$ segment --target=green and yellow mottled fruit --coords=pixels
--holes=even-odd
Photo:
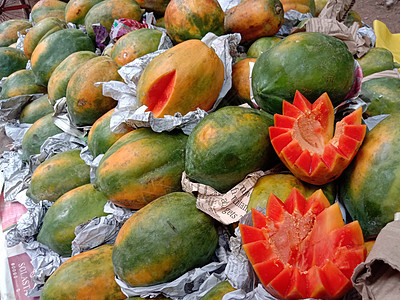
[[[107,215],[104,211],[104,206],[108,201],[105,195],[95,189],[92,184],[86,184],[67,192],[57,199],[47,212],[44,218],[43,223],[37,238],[40,243],[46,245],[54,251],[62,256],[71,256],[71,246],[72,242],[75,237],[75,227],[88,221],[93,218]]]
[[[63,152],[57,154],[42,163],[37,167],[32,176],[31,182],[27,191],[27,196],[36,202],[38,202],[42,200],[55,201],[65,193],[79,186],[90,183],[90,167],[80,158],[80,150],[76,149]]]
[[[146,10],[147,11],[152,11],[158,13],[164,14],[168,4],[169,4],[170,0],[137,0],[137,1],[141,8]]]
[[[334,183],[329,183],[322,186],[315,186],[302,181],[298,179],[292,174],[270,174],[259,178],[251,194],[247,209],[247,211],[251,211],[251,208],[261,207],[262,208],[266,208],[269,196],[272,193],[282,201],[284,202],[288,197],[294,187],[307,198],[320,188],[331,204],[335,203],[336,191],[336,187]]]
[[[65,12],[66,2],[61,1],[57,0],[39,0],[32,8],[31,13],[31,17],[34,22],[37,23],[46,18],[50,17],[54,17],[58,19],[63,20],[65,19]]]
[[[252,74],[252,89],[255,100],[259,107],[268,112],[281,114],[283,99],[292,103],[296,90],[297,90],[312,103],[326,91],[334,106],[336,106],[344,101],[353,84],[354,72],[354,60],[345,43],[338,39],[318,32],[299,32],[288,36],[278,43],[268,51],[261,54],[255,63]]]
[[[344,171],[339,185],[340,199],[349,213],[352,219],[359,222],[366,240],[376,237],[384,226],[389,222],[393,221],[395,212],[400,211],[400,200],[398,196],[400,192],[400,138],[399,134],[400,122],[400,115],[398,114],[392,114],[377,125],[368,133],[357,155],[348,168]]]
[[[197,182],[208,185],[221,192],[226,192],[246,177],[247,174],[262,169],[267,169],[273,166],[277,161],[277,157],[273,148],[270,142],[269,133],[269,127],[273,125],[273,118],[270,114],[256,109],[231,106],[233,107],[225,107],[211,113],[207,116],[197,125],[189,136],[186,148],[185,165],[185,171],[190,179]]]
[[[70,22],[78,25],[79,24],[84,25],[85,17],[89,10],[95,5],[99,3],[104,0],[70,0],[67,4],[65,10],[65,18],[66,22]]]
[[[198,300],[222,300],[222,299],[224,295],[236,290],[237,289],[233,288],[229,281],[222,281],[216,285],[202,297]]]
[[[0,94],[0,99],[5,99],[17,96],[24,95],[42,93],[46,92],[46,88],[40,86],[35,83],[35,76],[32,70],[23,69],[15,72],[10,75],[4,82]]]
[[[329,0],[315,0],[315,16],[318,16],[322,10],[326,5],[328,1]]]
[[[112,258],[113,244],[106,244],[85,252],[76,255],[70,258],[59,267],[50,277],[46,282],[41,293],[40,300],[48,300],[61,299],[65,300],[88,299],[106,299],[119,300],[126,299],[126,296],[122,293],[120,288],[116,282],[112,262]]]
[[[14,43],[18,40],[18,34],[16,33],[20,32],[21,34],[25,34],[27,29],[32,27],[32,25],[28,20],[22,19],[11,19],[13,20],[8,20],[1,23],[0,24],[0,47],[6,47]]]
[[[307,13],[311,13],[314,17],[315,13],[315,1],[313,0],[281,0],[284,11],[284,12],[288,12],[290,10],[295,10],[299,12],[304,14]]]
[[[363,26],[362,23],[361,17],[356,11],[352,10],[348,11],[347,17],[344,23],[346,26],[350,27],[355,23],[357,23],[359,28]]]
[[[117,102],[112,98],[103,95],[102,89],[102,85],[98,86],[93,85],[97,82],[118,81],[122,81],[121,77],[118,73],[119,68],[115,61],[109,57],[101,56],[89,60],[79,67],[79,68],[72,76],[68,83],[66,94],[68,110],[72,120],[77,126],[93,125],[96,120],[111,109],[116,106]]]
[[[250,63],[256,61],[256,58],[245,58],[233,64],[232,71],[232,85],[231,89],[229,93],[231,97],[237,97],[239,102],[251,104],[250,89]]]
[[[217,99],[223,84],[224,78],[224,68],[221,61],[215,52],[200,40],[193,39],[181,43],[171,48],[154,58],[146,67],[139,80],[137,88],[137,99],[140,105],[146,105],[149,111],[152,111],[155,117],[162,117],[165,115],[173,115],[178,112],[183,115],[198,108],[205,110],[210,110]],[[198,63],[193,64],[194,60]]]
[[[30,59],[33,52],[35,48],[42,38],[49,32],[53,32],[64,29],[67,27],[65,22],[55,17],[47,17],[36,24],[29,30],[25,37],[23,46],[26,57]]]
[[[274,36],[269,36],[267,37],[262,37],[258,39],[253,43],[252,43],[247,52],[247,57],[253,57],[258,58],[261,54],[262,53],[270,49],[271,48],[280,41],[282,40],[281,38]]]
[[[278,0],[247,0],[229,9],[225,13],[224,25],[226,33],[240,33],[241,37],[241,43],[246,44],[251,43],[260,38],[266,36],[273,36],[278,32],[284,21],[284,13],[282,3]]]
[[[16,71],[25,69],[28,60],[25,56],[23,51],[21,50],[10,47],[0,47],[0,78],[5,77],[7,77]]]
[[[49,114],[54,112],[54,109],[48,98],[47,94],[44,95],[34,100],[26,105],[21,112],[19,120],[20,120],[20,123],[29,123],[33,124],[34,123],[41,118]]]
[[[85,24],[87,32],[89,37],[95,40],[95,35],[92,26],[94,24],[99,23],[105,27],[109,33],[113,23],[115,19],[125,18],[140,21],[142,17],[142,12],[138,3],[134,0],[104,0],[97,4],[92,7],[88,12],[85,17]]]
[[[212,218],[196,208],[196,197],[188,193],[179,192],[166,195],[155,200],[141,209],[129,218],[118,233],[114,246],[112,258],[115,273],[120,279],[133,286],[149,286],[172,281],[192,269],[203,266],[209,262],[215,251],[218,244],[218,235]]]
[[[27,131],[24,136],[22,140],[22,161],[28,161],[31,155],[38,154],[40,153],[40,148],[47,138],[59,133],[64,132],[60,128],[55,125],[52,117],[52,113],[49,113],[41,118],[35,122],[33,124]]]
[[[154,298],[149,298],[135,297],[131,297],[125,299],[127,300],[144,300],[148,299],[161,300],[171,300],[171,298],[167,298],[163,296],[159,295]]]
[[[400,79],[396,78],[388,77],[382,78],[376,78],[365,81],[362,84],[360,98],[369,104],[364,114],[370,117],[377,115],[386,114],[390,114],[400,112]]]
[[[208,32],[212,32],[217,35],[222,35],[224,32],[224,13],[218,1],[216,0],[171,0],[166,9],[164,16],[165,27],[170,37],[177,43],[192,39],[202,39]]]
[[[357,60],[361,66],[363,75],[365,77],[374,73],[383,71],[387,70],[391,70],[397,67],[398,69],[400,66],[400,64],[394,62],[394,58],[392,52],[386,48],[378,47],[374,47],[369,50],[366,54]]]
[[[41,41],[38,44],[32,54],[31,61],[32,69],[35,74],[37,83],[46,87],[50,78],[50,77],[58,65],[67,57],[74,52],[83,51],[90,51],[94,52],[95,48],[91,39],[81,31],[77,29],[70,28],[68,29],[60,30],[51,34]]]
[[[49,98],[52,103],[61,98],[66,96],[66,92],[68,83],[72,76],[79,68],[81,66],[89,60],[98,56],[93,51],[79,51],[71,54],[64,59],[55,69],[51,75],[48,84],[48,90]]]
[[[135,209],[140,209],[152,201],[159,197],[172,192],[181,191],[181,175],[184,169],[184,155],[187,138],[184,134],[175,132],[167,133],[157,133],[148,128],[140,128],[127,133],[111,146],[100,162],[97,171],[95,185],[99,190],[106,194],[109,200],[120,206]]]
[[[97,120],[96,121],[91,128],[88,134],[88,141],[87,143],[90,151],[94,158],[101,154],[105,154],[108,149],[120,138],[128,132],[132,131],[132,127],[126,126],[125,127],[126,132],[122,133],[116,133],[112,132],[110,128],[110,124],[111,118],[114,112],[114,109],[112,109]]]
[[[113,58],[120,67],[132,61],[137,58],[149,53],[156,51],[158,48],[162,34],[161,32],[155,29],[144,28],[132,31],[121,37],[115,44],[112,48],[111,53],[111,58]]]

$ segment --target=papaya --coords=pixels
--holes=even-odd
[[[108,201],[105,195],[95,189],[92,184],[85,184],[69,191],[56,200],[46,213],[39,233],[37,237],[37,241],[47,246],[57,253],[62,256],[71,256],[72,251],[71,246],[72,242],[75,237],[75,227],[88,221],[93,218],[107,215],[104,211],[104,206]]]
[[[55,69],[51,75],[48,82],[48,91],[49,99],[53,104],[57,100],[61,98],[66,96],[66,92],[68,83],[72,76],[79,68],[81,66],[89,60],[98,56],[93,51],[78,51],[71,54],[64,59]]]
[[[400,111],[400,79],[396,78],[388,77],[382,78],[376,78],[368,80],[363,82],[361,87],[360,98],[365,101],[368,105],[367,109],[364,114],[368,117],[384,114],[390,114],[395,113]]]
[[[70,258],[61,265],[46,281],[39,300],[48,300],[61,299],[65,300],[86,299],[106,299],[121,300],[127,298],[122,292],[115,280],[115,275],[113,269],[112,258],[113,244],[106,244],[85,252],[76,255]]]
[[[249,63],[252,62],[254,63],[256,60],[256,58],[245,58],[237,62],[233,65],[232,70],[232,86],[229,94],[234,97],[237,97],[239,102],[246,103],[251,103],[250,90],[250,70]]]
[[[192,194],[180,192],[165,195],[153,201],[132,215],[124,224],[118,234],[113,248],[112,260],[115,272],[118,277],[132,286],[149,286],[172,281],[195,267],[200,267],[210,262],[218,244],[218,235],[212,218],[196,208],[196,199]]]
[[[163,15],[164,14],[168,4],[169,4],[170,0],[137,0],[137,1],[141,8],[146,10],[147,11],[152,11],[159,15]]]
[[[357,221],[352,222],[345,225],[340,208],[338,203],[331,205],[322,192],[318,190],[307,198],[294,188],[284,203],[272,193],[269,197],[265,215],[256,209],[252,209],[252,225],[238,224],[243,244],[243,248],[258,278],[267,291],[277,299],[340,299],[353,287],[351,279],[355,268],[366,259],[366,252],[362,229]]]
[[[255,63],[252,74],[252,90],[257,105],[271,114],[282,112],[282,100],[293,101],[297,89],[302,94],[312,103],[321,95],[326,92],[335,106],[343,102],[352,87],[354,78],[354,60],[345,43],[338,39],[321,33],[313,32],[299,32],[288,36],[278,43],[268,51],[261,54]]]
[[[35,82],[35,76],[32,70],[23,69],[15,72],[10,75],[4,82],[0,94],[0,99],[5,99],[17,96],[23,95],[43,93],[46,92],[46,88],[42,86],[37,85]]]
[[[148,128],[140,128],[127,133],[113,144],[108,150],[103,157],[96,172],[95,186],[108,197],[108,199],[117,205],[133,209],[140,209],[157,198],[166,194],[173,192],[181,191],[181,175],[184,169],[184,156],[187,136],[182,133],[173,132],[169,133],[156,133]]]
[[[0,23],[0,47],[6,47],[14,43],[18,40],[18,32],[22,33],[20,34],[25,34],[27,29],[32,27],[32,25],[28,20],[22,19],[11,19]]]
[[[110,128],[110,124],[111,118],[114,112],[114,109],[112,109],[98,119],[96,121],[91,128],[88,134],[88,139],[87,143],[90,151],[94,158],[101,154],[105,154],[106,152],[113,144],[127,132],[132,131],[132,128],[128,126],[125,126],[125,133],[113,133]]]
[[[76,149],[58,153],[40,164],[35,170],[32,175],[30,184],[27,191],[27,196],[37,203],[42,200],[46,200],[54,202],[65,193],[79,186],[90,183],[90,167],[80,158],[80,150]]]
[[[397,113],[393,113],[375,126],[367,135],[358,153],[353,161],[345,171],[340,179],[339,186],[339,198],[345,207],[352,219],[359,222],[366,240],[375,238],[386,224],[394,220],[394,214],[400,210],[400,202],[397,196],[400,191],[400,187],[398,183],[400,179],[400,157],[399,152],[400,140],[397,134],[400,124],[400,115]]]
[[[119,19],[123,18],[135,20],[140,21],[142,17],[142,12],[138,3],[134,0],[105,0],[96,4],[90,8],[85,17],[84,23],[87,31],[88,36],[94,40],[95,36],[92,26],[94,24],[99,23],[105,27],[109,33],[113,23],[115,19]]]
[[[268,198],[271,193],[283,201],[287,199],[293,188],[295,188],[306,197],[311,196],[316,190],[321,189],[328,200],[332,205],[335,201],[336,193],[336,186],[333,182],[322,186],[315,186],[302,181],[298,179],[292,174],[269,174],[271,175],[266,175],[258,179],[251,194],[247,209],[248,213],[253,208],[265,208],[267,205]]]
[[[84,25],[85,17],[89,10],[95,5],[99,3],[104,0],[70,0],[67,4],[65,10],[65,18],[66,22],[70,22],[79,25]]]
[[[23,51],[21,50],[9,47],[0,47],[0,78],[7,77],[16,71],[25,69],[27,64],[28,60],[25,56]]]
[[[222,35],[224,32],[224,13],[218,1],[216,0],[171,0],[168,5],[165,11],[164,20],[165,27],[171,39],[178,43],[191,39],[202,39],[208,32],[212,32],[217,35]]]
[[[315,2],[315,16],[317,17],[319,15],[322,10],[326,5],[328,1],[329,0],[314,0]]]
[[[34,123],[39,119],[45,116],[54,112],[54,108],[50,102],[47,94],[46,94],[42,96],[25,105],[21,112],[19,120],[20,120],[20,123],[29,123],[33,124]]]
[[[28,32],[25,37],[23,45],[25,55],[30,60],[32,53],[37,45],[40,41],[45,35],[47,33],[51,31],[52,32],[67,28],[67,26],[65,22],[55,17],[47,17],[34,25]]]
[[[194,181],[211,186],[218,191],[222,193],[226,192],[246,177],[247,174],[262,169],[267,170],[277,162],[277,158],[270,142],[268,128],[273,124],[273,120],[272,116],[265,112],[254,109],[235,106],[229,107],[229,105],[211,113],[202,120],[194,129],[189,136],[186,147],[185,162],[185,170],[189,178]]]
[[[270,36],[266,37],[261,37],[251,44],[247,52],[247,57],[253,57],[258,58],[261,54],[261,53],[266,51],[272,47],[281,40],[281,38],[274,36]]]
[[[400,68],[400,64],[394,62],[394,58],[392,52],[386,48],[378,47],[374,47],[369,50],[366,54],[357,60],[361,66],[363,75],[365,77],[374,73],[379,72],[386,70],[391,70],[395,68]]]
[[[130,32],[120,38],[114,45],[111,50],[111,58],[113,58],[120,67],[132,61],[137,58],[149,53],[156,51],[158,48],[162,34],[161,32],[155,29],[141,28]]]
[[[40,0],[34,4],[31,10],[31,17],[33,21],[33,22],[37,23],[46,18],[50,17],[54,17],[58,19],[63,20],[65,19],[65,12],[66,2],[61,1],[57,0]]]
[[[224,23],[225,33],[241,33],[241,44],[248,44],[253,42],[259,38],[266,36],[272,36],[278,32],[284,21],[284,12],[282,4],[279,0],[247,0],[229,9],[225,13]]]
[[[334,108],[327,94],[322,94],[312,105],[298,90],[292,103],[283,101],[283,115],[274,114],[274,125],[269,128],[272,145],[280,159],[297,178],[314,185],[323,185],[337,179],[348,166],[358,151],[364,139],[366,132],[366,125],[362,124],[362,111],[361,107],[353,111],[339,121],[335,122]]]
[[[181,43],[169,49],[156,57],[147,65],[140,78],[137,87],[137,99],[140,105],[146,105],[149,111],[152,111],[155,117],[162,117],[165,115],[173,115],[178,112],[184,115],[190,111],[194,111],[198,107],[204,110],[209,110],[217,99],[223,84],[225,71],[221,61],[214,51],[205,44],[199,40],[193,39]]]
[[[311,13],[314,17],[315,15],[315,1],[313,0],[281,0],[283,6],[284,12],[288,12],[290,10],[294,10],[304,14],[307,13]]]
[[[223,296],[226,294],[236,290],[237,289],[233,288],[229,281],[225,280],[227,281],[223,281],[217,284],[202,297],[198,300],[222,300]]]
[[[94,52],[95,48],[91,39],[84,33],[77,29],[69,28],[67,29],[57,31],[40,41],[34,50],[31,57],[31,66],[36,78],[37,83],[43,86],[47,86],[50,77],[58,65],[67,57],[71,54],[78,51],[90,51]],[[68,44],[68,47],[64,46]]]
[[[64,132],[60,128],[55,125],[52,117],[52,113],[49,113],[38,120],[28,129],[24,136],[22,140],[22,161],[29,161],[30,156],[36,154],[40,154],[40,148],[47,138],[59,133]]]
[[[69,114],[73,122],[78,126],[92,125],[96,120],[111,109],[116,106],[117,102],[113,98],[102,95],[102,86],[95,86],[95,82],[105,82],[113,80],[118,81],[122,81],[122,79],[118,73],[118,65],[109,57],[101,56],[89,60],[80,66],[70,79],[67,86],[66,93],[67,105]]]
[[[355,10],[349,10],[345,21],[344,24],[349,27],[350,27],[355,23],[357,23],[359,28],[363,27],[361,17]]]

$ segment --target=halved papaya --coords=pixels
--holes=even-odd
[[[354,157],[362,143],[366,132],[366,125],[361,125],[362,112],[361,107],[337,122],[334,132],[334,109],[327,93],[323,94],[312,104],[297,90],[292,104],[286,101],[283,102],[283,115],[274,114],[274,126],[270,127],[270,134],[271,142],[276,152],[282,161],[297,178],[312,184],[321,185],[332,181],[338,178]]]
[[[330,298],[340,298],[352,288],[351,277],[355,267],[366,259],[366,250],[361,229],[358,220],[345,225],[338,204],[331,205],[320,189],[307,199],[294,187],[291,193],[284,203],[273,194],[269,197],[265,215],[252,208],[252,214],[254,226],[239,224],[244,249],[258,277],[268,292],[279,299]]]

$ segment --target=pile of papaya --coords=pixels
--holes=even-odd
[[[244,252],[261,286],[276,299],[340,299],[353,289],[352,277],[354,269],[365,260],[373,242],[383,227],[393,219],[400,206],[400,133],[400,78],[384,77],[360,81],[379,72],[400,68],[399,61],[388,48],[372,46],[363,57],[354,57],[343,40],[319,32],[297,32],[285,36],[278,33],[291,10],[317,17],[328,1],[322,0],[243,0],[230,7],[216,0],[40,0],[32,8],[30,20],[11,20],[0,23],[0,102],[24,95],[38,95],[22,107],[18,122],[32,124],[22,139],[21,159],[26,165],[48,138],[64,131],[54,123],[54,105],[64,97],[70,120],[75,127],[88,129],[85,141],[93,158],[103,155],[92,180],[90,169],[76,149],[58,153],[43,162],[33,171],[26,195],[36,203],[46,200],[53,203],[45,215],[36,240],[67,259],[45,282],[40,299],[127,299],[115,278],[132,287],[149,287],[170,282],[189,271],[211,262],[219,245],[218,227],[227,227],[231,235],[239,234]],[[167,132],[156,132],[149,128],[133,128],[125,124],[125,132],[112,132],[111,120],[119,102],[104,94],[100,82],[125,82],[118,70],[139,58],[156,52],[164,38],[170,39],[172,46],[158,55],[145,66],[136,87],[135,100],[156,118],[190,113],[199,109],[207,112],[189,134],[177,129]],[[186,174],[190,181],[208,186],[221,194],[228,193],[252,172],[271,171],[257,180],[249,196],[247,211],[252,223],[222,224],[196,206],[197,194],[183,191],[182,174]],[[71,257],[76,227],[94,218],[109,215],[103,208],[109,202],[134,212],[122,226],[113,244],[105,244]],[[217,36],[240,34],[240,40],[233,52],[233,63],[228,69],[214,50],[201,40],[210,32]],[[116,39],[108,37],[105,48],[99,49],[99,25],[110,35],[115,20],[130,20],[136,27]],[[219,283],[199,299],[218,299],[241,288],[226,280]],[[360,16],[349,7],[343,24],[347,26],[363,26]],[[366,119],[386,115],[375,127],[368,129]],[[220,98],[220,93],[227,79],[231,88]],[[340,109],[353,102],[364,104],[344,110]],[[154,24],[145,23],[144,17],[154,15]],[[176,299],[169,295],[159,294],[156,299]]]

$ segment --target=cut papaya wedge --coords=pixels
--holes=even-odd
[[[255,227],[243,224],[239,225],[243,244],[243,248],[260,281],[269,293],[279,299],[297,299],[312,298],[335,299],[340,298],[352,288],[351,277],[356,266],[366,259],[366,249],[361,228],[357,221],[345,225],[338,203],[331,205],[320,189],[306,199],[295,187],[284,203],[273,194],[269,196],[265,217],[260,211],[252,210],[253,223]]]
[[[361,125],[362,112],[361,108],[354,111],[335,124],[334,119],[334,108],[327,93],[322,94],[312,105],[300,92],[296,91],[293,104],[283,101],[283,115],[274,114],[274,126],[269,127],[271,142],[281,160],[296,177],[311,184],[322,185],[338,178],[354,157],[362,143],[366,132],[366,125]]]

